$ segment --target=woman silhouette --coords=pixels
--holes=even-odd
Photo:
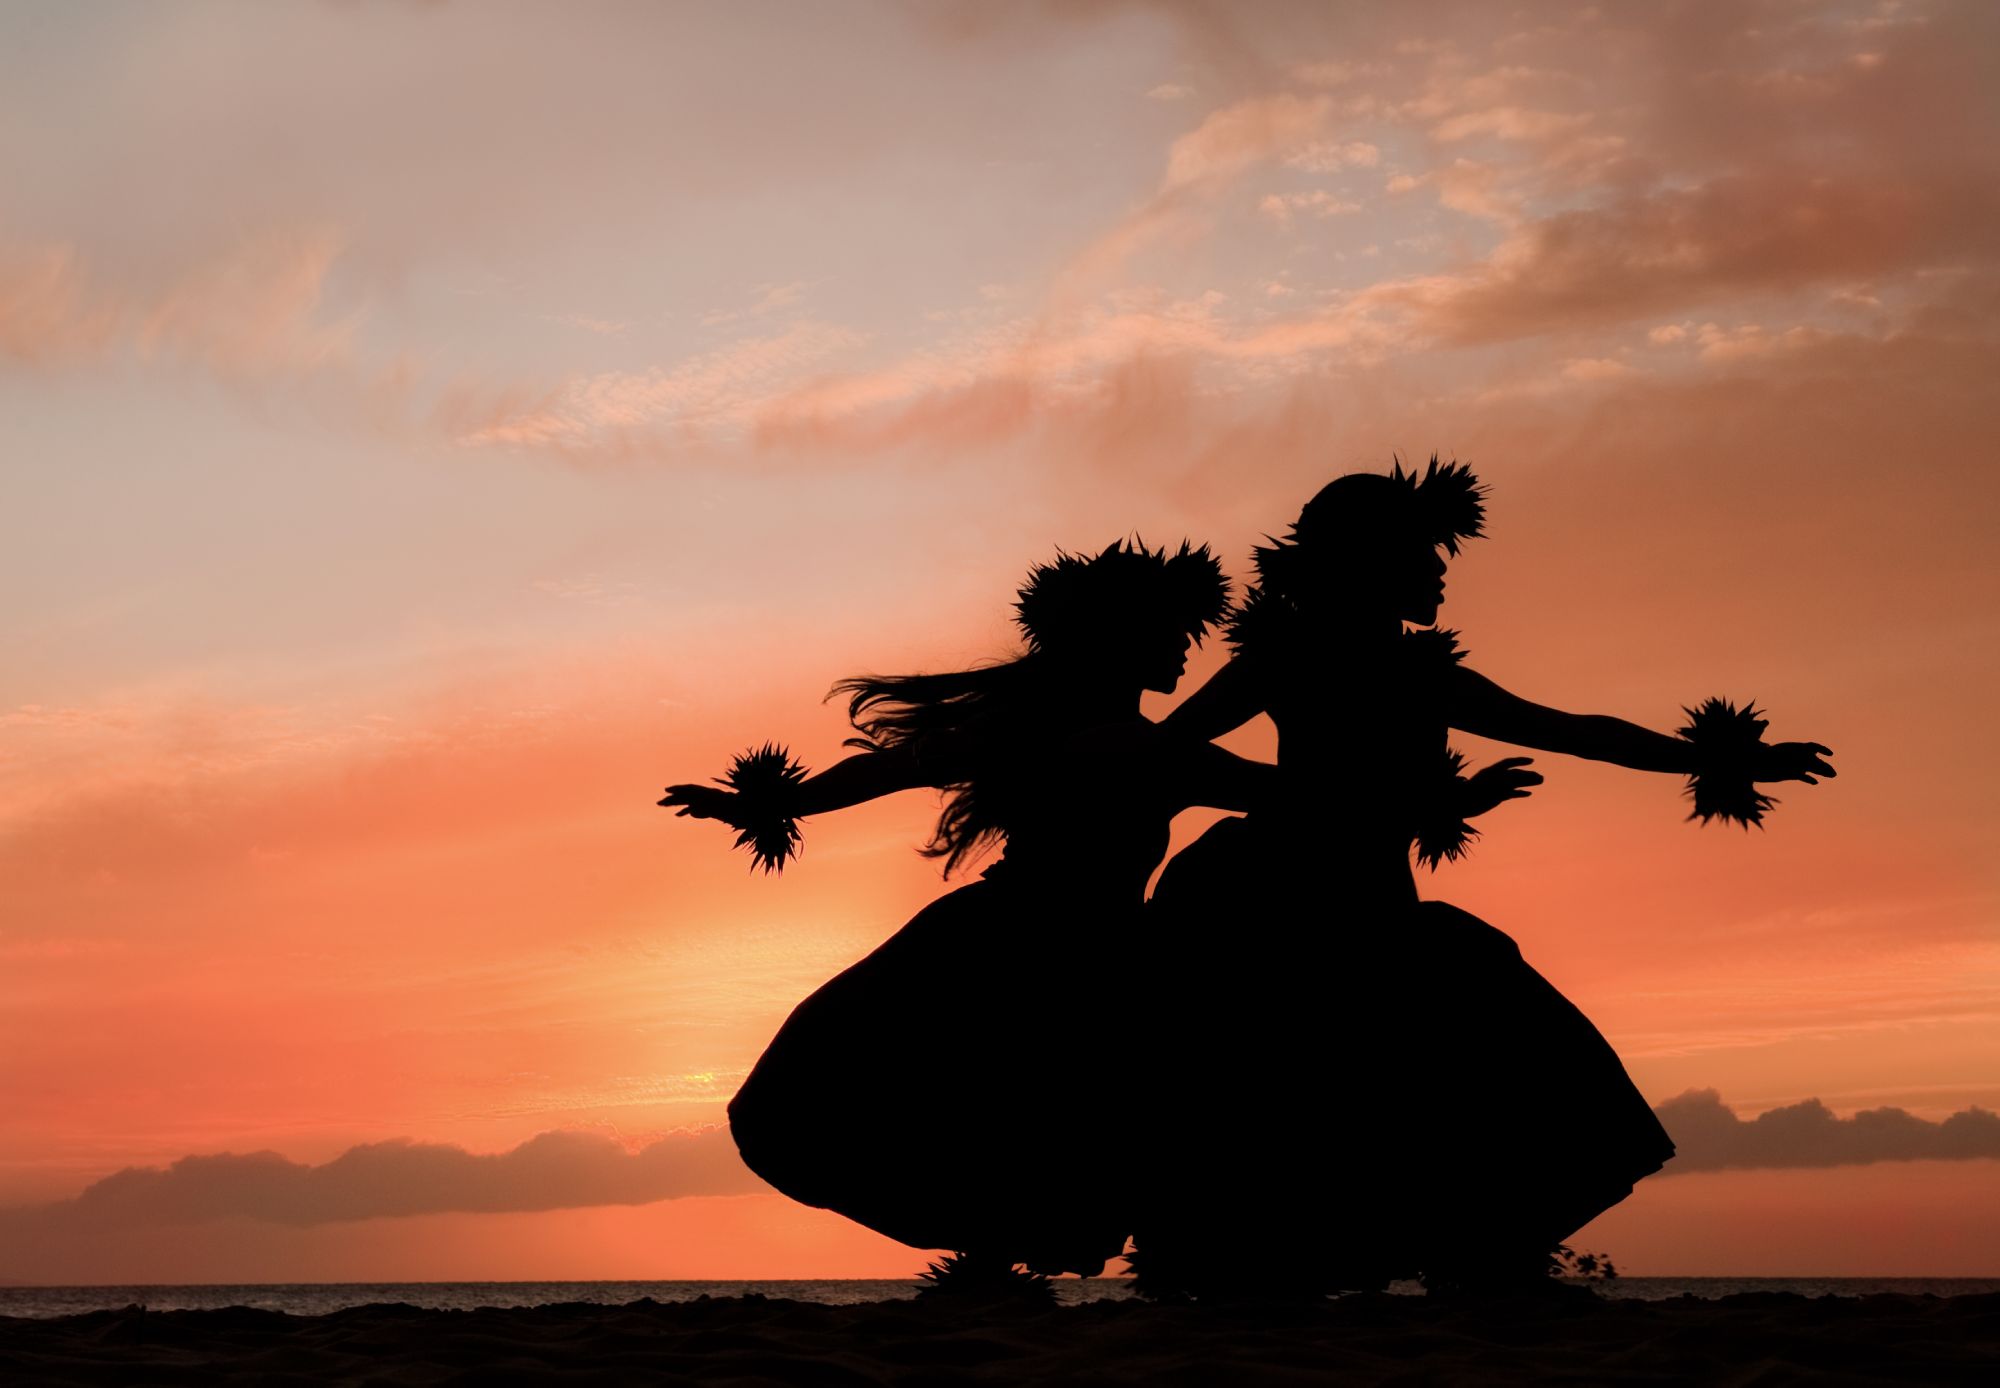
[[[1674,1148],[1597,1029],[1522,959],[1513,939],[1455,907],[1417,899],[1409,849],[1431,864],[1458,855],[1469,836],[1460,802],[1480,808],[1526,793],[1541,778],[1510,757],[1451,789],[1462,760],[1446,745],[1449,728],[1527,747],[1692,777],[1696,815],[1756,822],[1771,802],[1753,783],[1834,775],[1818,743],[1763,744],[1757,714],[1711,700],[1677,738],[1613,718],[1576,716],[1521,700],[1463,665],[1454,634],[1433,628],[1443,596],[1446,557],[1484,530],[1483,491],[1466,468],[1432,462],[1426,472],[1344,475],[1313,497],[1286,538],[1256,552],[1258,583],[1231,625],[1232,660],[1163,724],[1203,742],[1266,712],[1278,726],[1280,789],[1246,818],[1225,819],[1167,866],[1152,911],[1173,963],[1155,990],[1151,1027],[1183,1056],[1178,1085],[1231,1096],[1242,1126],[1178,1131],[1175,1096],[1157,1096],[1147,1149],[1157,1155],[1137,1234],[1141,1278],[1196,1291],[1282,1278],[1307,1287],[1371,1286],[1420,1272],[1435,1285],[1510,1285],[1545,1271],[1554,1248],[1670,1158]],[[1218,922],[1229,925],[1230,950],[1219,954],[1206,944]]]
[[[1103,1027],[1128,994],[1146,881],[1165,853],[1170,818],[1191,804],[1244,808],[1275,783],[1276,769],[1165,734],[1138,711],[1142,691],[1175,689],[1190,646],[1226,613],[1229,587],[1206,547],[1159,551],[1121,542],[1089,558],[1066,555],[1033,570],[1017,604],[1027,651],[1006,663],[950,673],[841,680],[861,752],[808,779],[774,747],[739,760],[724,789],[677,784],[660,803],[732,825],[768,869],[782,864],[798,841],[796,819],[920,785],[945,789],[948,799],[926,853],[944,858],[947,874],[987,842],[1004,841],[1004,854],[974,883],[950,892],[796,1008],[730,1105],[731,1128],[746,1163],[774,1186],[804,1203],[832,1209],[914,1247],[956,1249],[981,1265],[1095,1273],[1125,1245],[1133,1202],[1099,1158],[1130,1125],[1125,1086],[1110,1083],[1086,1053],[1056,1048],[1060,1039]]]

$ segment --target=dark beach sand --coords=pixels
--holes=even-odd
[[[1714,1300],[1602,1301],[1589,1297],[1473,1305],[1406,1297],[1354,1297],[1317,1305],[1250,1309],[1107,1302],[1055,1309],[985,1309],[905,1301],[839,1307],[745,1296],[683,1303],[439,1311],[384,1304],[307,1318],[250,1309],[149,1313],[136,1309],[46,1320],[0,1318],[0,1383],[385,1383],[1015,1384],[1471,1383],[2000,1384],[2000,1296],[1817,1298],[1763,1292]]]

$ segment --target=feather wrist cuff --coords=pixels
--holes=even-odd
[[[1677,733],[1694,747],[1696,766],[1685,791],[1694,806],[1688,817],[1705,823],[1718,818],[1747,827],[1761,825],[1764,815],[1777,801],[1756,789],[1753,776],[1767,723],[1762,711],[1747,703],[1740,709],[1726,700],[1711,697],[1697,708],[1683,708],[1690,722]]]
[[[801,786],[807,774],[805,767],[791,758],[787,749],[768,741],[763,747],[739,754],[718,782],[736,794],[725,822],[738,831],[735,846],[750,850],[753,871],[761,867],[766,873],[777,872],[802,851],[802,833],[798,826]]]
[[[1466,855],[1479,831],[1462,817],[1462,789],[1468,780],[1462,773],[1467,759],[1456,750],[1447,748],[1444,754],[1435,791],[1428,797],[1414,834],[1417,860],[1434,871],[1445,861],[1456,861]]]

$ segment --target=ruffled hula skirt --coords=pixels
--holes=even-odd
[[[1006,1257],[1046,1271],[1094,1271],[1121,1250],[1130,1228],[1132,1200],[1102,1164],[1107,1145],[1134,1117],[1128,1095],[1071,1042],[1101,1028],[1118,999],[1109,995],[1117,940],[1138,921],[1139,909],[1086,911],[1011,879],[989,879],[955,890],[921,912],[881,947],[825,984],[795,1008],[730,1105],[730,1128],[746,1164],[773,1186],[803,1203],[835,1211],[911,1246]]]
[[[1136,1239],[1141,1258],[1204,1271],[1293,1268],[1334,1285],[1371,1286],[1393,1277],[1467,1274],[1533,1264],[1672,1157],[1673,1145],[1596,1026],[1525,961],[1511,937],[1455,906],[1412,899],[1407,880],[1344,896],[1338,874],[1274,850],[1251,820],[1224,820],[1170,864],[1149,909],[1164,964],[1149,988],[1144,1027],[1152,1052],[1180,1056],[1148,1094],[1142,1144],[1148,1156]]]

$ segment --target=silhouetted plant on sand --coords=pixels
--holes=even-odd
[[[1573,1284],[1604,1284],[1620,1276],[1612,1259],[1603,1253],[1575,1249],[1566,1244],[1557,1244],[1540,1258],[1525,1265],[1518,1260],[1496,1258],[1449,1265],[1425,1271],[1420,1280],[1430,1295],[1459,1297],[1516,1296],[1546,1289],[1550,1292],[1589,1290]],[[1533,1276],[1538,1267],[1542,1277]]]
[[[1183,1303],[1190,1299],[1189,1269],[1173,1266],[1176,1260],[1131,1248],[1121,1256],[1126,1265],[1124,1272],[1136,1294],[1149,1300],[1167,1303]]]
[[[1549,1276],[1569,1280],[1604,1282],[1616,1280],[1619,1274],[1611,1258],[1601,1253],[1577,1250],[1565,1245],[1558,1245],[1551,1255],[1548,1271]]]
[[[1003,1301],[1053,1305],[1056,1297],[1049,1278],[999,1256],[957,1252],[929,1264],[920,1277],[919,1298],[948,1298],[983,1301]]]
[[[1158,1303],[1179,1304],[1191,1301],[1276,1301],[1321,1298],[1338,1293],[1385,1290],[1389,1279],[1376,1269],[1348,1267],[1328,1250],[1302,1242],[1249,1261],[1217,1255],[1213,1249],[1178,1246],[1171,1242],[1142,1250],[1135,1246],[1122,1255],[1133,1290],[1142,1297]]]

